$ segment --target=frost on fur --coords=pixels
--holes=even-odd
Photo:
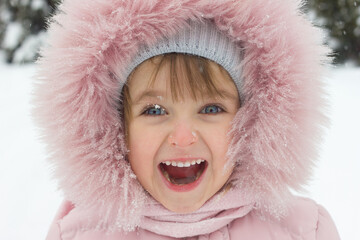
[[[79,207],[98,206],[109,225],[120,226],[126,230],[132,229],[140,223],[142,207],[146,201],[146,196],[133,174],[129,165],[122,157],[126,154],[121,118],[118,111],[120,104],[119,82],[126,82],[121,76],[129,60],[136,52],[142,42],[155,42],[157,37],[165,33],[173,33],[189,19],[211,18],[221,31],[244,47],[245,53],[242,69],[244,101],[235,118],[230,133],[232,140],[228,153],[229,159],[237,166],[231,178],[237,186],[253,197],[259,210],[279,216],[286,212],[287,200],[291,198],[290,189],[300,190],[309,177],[316,154],[318,139],[321,134],[321,125],[327,121],[320,109],[325,106],[321,78],[323,68],[321,64],[326,60],[327,49],[321,46],[315,37],[321,34],[306,21],[297,10],[299,1],[278,0],[210,1],[186,0],[173,3],[166,1],[70,0],[64,2],[49,28],[49,44],[42,51],[34,99],[35,107],[33,114],[42,130],[44,141],[48,144],[49,160],[55,168],[55,175],[66,197]]]

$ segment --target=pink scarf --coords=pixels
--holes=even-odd
[[[227,192],[222,191],[216,194],[199,209],[193,213],[187,214],[178,214],[170,211],[163,207],[162,205],[152,198],[150,198],[146,206],[144,216],[140,227],[147,230],[161,235],[179,238],[203,235],[198,239],[208,239],[215,240],[230,239],[227,225],[235,219],[243,217],[253,209],[253,201],[247,200],[242,192],[236,188],[232,188]]]

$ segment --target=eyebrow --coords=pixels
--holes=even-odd
[[[165,96],[164,92],[155,90],[147,90],[145,91],[135,99],[134,103],[136,104],[143,100],[143,99],[148,98],[158,98],[159,96],[163,97]]]
[[[165,97],[165,96],[164,92],[156,90],[150,90],[152,89],[144,91],[142,94],[141,94],[135,99],[134,104],[138,104],[141,101],[146,98],[156,98],[160,100],[162,100],[157,97],[162,96],[160,97]],[[238,98],[237,96],[223,89],[219,89],[218,92],[226,98],[232,100],[237,100]],[[211,98],[209,94],[205,94],[205,99],[207,98]]]

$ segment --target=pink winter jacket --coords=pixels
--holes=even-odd
[[[324,208],[313,201],[305,198],[298,198],[293,204],[289,216],[280,220],[266,221],[260,217],[253,210],[243,217],[234,220],[227,224],[227,231],[217,231],[207,234],[197,236],[180,238],[182,239],[217,240],[239,239],[244,240],[336,240],[340,239],[335,226],[329,214]],[[161,235],[139,228],[134,231],[128,232],[118,231],[107,233],[107,229],[97,229],[95,224],[89,226],[86,222],[88,216],[93,216],[93,213],[87,211],[74,213],[72,211],[74,207],[70,201],[64,201],[61,206],[50,228],[48,235],[46,239],[50,240],[120,240],[124,239],[131,240],[161,240],[178,239],[178,238]],[[187,233],[191,236],[191,232]]]
[[[324,68],[329,61],[327,57],[329,50],[322,45],[321,31],[313,26],[300,11],[301,0],[117,0],[64,0],[58,12],[50,22],[48,44],[42,49],[33,100],[34,108],[33,115],[41,130],[42,138],[47,145],[49,160],[54,170],[54,175],[66,199],[52,225],[47,240],[87,239],[166,239],[195,236],[199,239],[303,239],[339,239],[336,229],[326,210],[310,200],[294,197],[290,190],[302,190],[310,176],[316,159],[319,142],[327,118],[323,113],[326,103],[322,79]],[[124,75],[130,62],[142,45],[155,43],[159,38],[173,35],[190,20],[211,20],[218,29],[242,49],[241,76],[241,92],[242,105],[234,119],[229,133],[232,137],[227,156],[236,167],[230,179],[235,191],[223,196],[229,200],[222,202],[208,202],[197,212],[179,217],[168,212],[155,203],[148,205],[151,200],[137,180],[129,164],[124,158],[127,152],[121,115],[120,87],[126,82]]]

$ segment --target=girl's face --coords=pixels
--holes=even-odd
[[[223,92],[226,97],[209,97],[196,101],[188,93],[184,93],[184,100],[173,102],[170,90],[167,86],[167,80],[170,74],[169,67],[162,68],[156,76],[156,80],[153,86],[149,89],[148,84],[156,67],[155,63],[149,60],[141,64],[133,74],[128,84],[131,98],[131,115],[128,125],[128,147],[130,151],[128,157],[133,170],[142,186],[159,202],[169,210],[180,213],[192,212],[198,209],[219,190],[220,190],[229,178],[233,169],[224,167],[227,161],[226,157],[229,141],[227,134],[237,110],[240,106],[240,102],[237,89],[234,84],[220,69],[215,63],[211,63],[214,78],[221,82],[219,90]]]

